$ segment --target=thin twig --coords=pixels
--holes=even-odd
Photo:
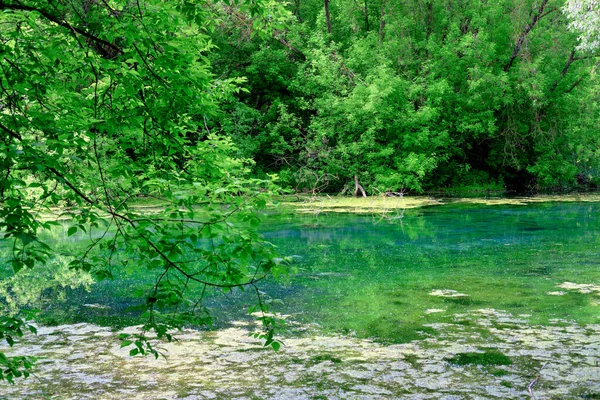
[[[528,387],[528,391],[532,400],[536,400],[535,396],[533,392],[533,388],[539,379],[540,377],[540,373],[549,362],[546,362],[539,370],[536,377],[529,383]]]

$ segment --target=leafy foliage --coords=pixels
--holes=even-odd
[[[579,49],[586,51],[592,51],[600,48],[600,31],[598,27],[600,26],[600,2],[593,0],[568,0],[564,6],[563,10],[570,20],[570,28],[580,33],[579,40]]]
[[[271,179],[253,179],[247,173],[252,162],[235,156],[236,148],[230,139],[211,132],[206,122],[218,113],[218,105],[240,91],[241,77],[217,78],[212,74],[208,55],[215,49],[210,37],[224,8],[252,20],[252,32],[264,36],[283,22],[289,13],[273,1],[198,2],[150,0],[130,1],[0,1],[0,160],[2,175],[0,182],[0,226],[5,240],[13,242],[9,263],[16,277],[27,275],[27,271],[57,262],[56,251],[43,241],[39,233],[58,224],[40,213],[53,213],[58,206],[71,221],[67,236],[79,235],[88,242],[83,252],[66,255],[69,269],[101,279],[112,279],[116,268],[125,268],[124,259],[155,277],[155,283],[145,294],[142,308],[143,330],[135,339],[122,342],[132,346],[131,354],[158,354],[147,339],[146,332],[154,331],[159,338],[172,339],[170,332],[187,325],[206,323],[206,310],[201,304],[207,290],[229,291],[243,286],[255,287],[271,273],[284,273],[287,266],[275,260],[274,248],[255,231],[260,219],[256,211],[264,207],[275,187]],[[12,346],[15,337],[21,336],[25,322],[9,307],[4,307],[0,335]],[[26,376],[32,359],[0,355],[0,363],[5,369],[0,380]],[[276,347],[272,334],[275,319],[262,318],[268,346]],[[137,198],[155,197],[161,206],[148,210],[135,206]],[[267,312],[259,297],[259,311]]]
[[[218,26],[215,41],[221,49],[212,56],[219,60],[214,66],[226,76],[246,76],[248,92],[236,94],[237,102],[228,101],[228,108],[243,111],[244,121],[221,114],[213,124],[241,143],[251,143],[244,154],[255,157],[258,173],[277,171],[283,184],[299,190],[347,191],[356,176],[369,192],[437,189],[445,187],[503,185],[512,190],[560,189],[577,186],[592,187],[598,183],[597,132],[597,86],[595,53],[584,52],[582,37],[593,43],[596,27],[591,21],[598,16],[595,1],[532,0],[516,3],[509,1],[491,2],[471,1],[369,0],[362,2],[299,0],[291,7],[297,20],[284,32],[274,32],[270,44],[249,39],[230,26]]]
[[[143,331],[122,341],[135,354],[160,354],[147,339],[149,330],[169,341],[174,329],[211,320],[203,304],[206,293],[247,287],[256,293],[258,317],[264,329],[256,335],[276,350],[279,346],[273,332],[280,322],[268,312],[269,300],[257,286],[270,275],[279,276],[289,270],[289,260],[276,259],[274,248],[255,231],[260,221],[257,211],[265,207],[275,189],[273,173],[277,173],[282,184],[298,191],[363,192],[418,192],[442,187],[501,186],[521,191],[597,186],[600,167],[597,62],[597,2],[549,0],[503,1],[381,0],[297,0],[289,4],[275,0],[74,0],[0,0],[0,228],[8,245],[3,280],[1,339],[17,338],[29,317],[18,314],[16,296],[23,293],[27,307],[34,306],[33,297],[54,285],[88,284],[90,279],[113,279],[117,270],[142,270],[155,281],[142,295]],[[61,226],[49,216],[61,211],[70,222],[65,235],[84,242],[83,252],[52,248],[41,233]],[[28,359],[2,357],[3,380],[23,376],[32,364]],[[33,288],[22,283],[36,275],[46,283]],[[153,208],[140,205],[146,198],[157,201]]]

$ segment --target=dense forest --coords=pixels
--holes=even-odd
[[[355,191],[355,176],[369,194],[402,191],[418,192],[449,187],[497,187],[520,191],[553,190],[597,185],[599,155],[597,62],[594,45],[583,47],[572,29],[562,1],[481,1],[297,0],[288,6],[293,14],[284,29],[274,31],[270,39],[252,35],[252,22],[230,8],[225,8],[213,39],[216,47],[210,58],[216,76],[248,79],[235,99],[222,104],[221,113],[209,121],[210,128],[233,138],[242,156],[256,160],[256,173],[278,172],[282,184],[298,190],[318,190],[335,193]]]
[[[245,288],[256,293],[256,305],[249,311],[258,313],[265,345],[280,348],[273,332],[280,322],[268,313],[269,300],[258,286],[264,279],[292,272],[290,259],[278,257],[275,248],[257,232],[261,210],[282,190],[369,195],[471,187],[523,191],[593,188],[598,184],[600,149],[597,64],[599,4],[595,1],[523,0],[486,1],[482,0],[296,0],[290,3],[274,0],[0,0],[0,232],[0,339],[11,345],[27,330],[35,303],[41,295],[83,277],[98,281],[141,270],[153,283],[138,295],[141,333],[122,338],[133,354],[158,354],[145,335],[149,331],[169,340],[172,329],[208,324],[210,316],[202,301],[205,294]],[[8,358],[0,352],[0,381],[26,375],[32,361],[25,357]],[[80,247],[52,246],[50,234],[78,237]]]

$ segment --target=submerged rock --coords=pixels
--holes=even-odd
[[[457,292],[459,291],[448,289],[437,289],[439,290],[434,290],[430,292],[429,291],[429,295],[438,297],[453,298],[467,297],[470,295],[461,293]]]

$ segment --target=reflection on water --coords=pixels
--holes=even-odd
[[[285,281],[266,283],[264,289],[284,304],[275,306],[277,310],[302,323],[315,322],[323,332],[338,332],[393,342],[404,342],[437,334],[423,327],[428,324],[453,321],[455,314],[490,308],[522,316],[527,322],[547,324],[552,321],[564,320],[585,324],[600,322],[600,299],[597,292],[585,293],[565,288],[564,283],[600,285],[599,251],[600,221],[600,203],[541,203],[541,204],[492,206],[456,204],[407,210],[402,219],[387,220],[367,215],[338,214],[298,215],[284,211],[266,216],[262,229],[265,236],[278,246],[281,255],[295,255],[299,273]],[[122,326],[137,322],[136,313],[126,310],[141,301],[133,296],[136,291],[148,289],[153,277],[124,260],[121,271],[114,271],[118,279],[97,283],[90,292],[83,288],[68,290],[66,302],[49,301],[44,306],[47,323],[95,322],[104,325]],[[243,307],[252,301],[250,295],[235,292],[225,297],[213,297],[208,303],[223,324],[227,319],[238,319],[244,316]],[[459,293],[465,296],[435,296],[445,291]],[[61,241],[68,239],[58,234],[54,245],[66,245]]]
[[[284,281],[268,282],[263,289],[284,302],[276,306],[296,331],[281,334],[285,344],[279,352],[267,351],[247,334],[254,324],[238,320],[226,329],[207,332],[186,331],[179,334],[183,341],[157,344],[169,354],[169,360],[132,358],[118,345],[117,332],[99,326],[122,326],[137,323],[136,314],[126,310],[140,300],[133,294],[152,285],[152,276],[122,259],[116,280],[97,283],[90,290],[64,288],[65,300],[61,301],[43,285],[54,275],[66,279],[58,256],[37,286],[31,272],[26,281],[49,301],[43,304],[46,323],[94,322],[39,329],[39,336],[26,335],[9,355],[38,355],[38,380],[30,379],[15,386],[0,384],[0,398],[138,398],[303,398],[530,398],[528,387],[536,376],[535,393],[540,398],[599,398],[600,377],[597,366],[600,330],[599,203],[550,203],[544,204],[485,206],[457,204],[406,211],[404,218],[391,221],[348,214],[309,216],[284,212],[266,217],[263,234],[279,247],[281,255],[295,255],[300,272]],[[209,303],[222,321],[243,319],[243,307],[252,301],[250,295],[235,291],[227,296],[214,296]],[[73,245],[58,231],[53,244],[65,251]]]
[[[569,290],[564,296],[548,295],[565,282],[584,284],[600,283],[599,253],[600,223],[600,205],[587,203],[549,203],[512,206],[447,205],[407,211],[402,220],[382,221],[366,216],[336,214],[313,216],[288,215],[269,219],[265,228],[265,236],[279,247],[282,254],[298,254],[301,272],[290,285],[301,289],[281,294],[285,301],[284,312],[293,314],[302,321],[315,321],[323,328],[391,341],[404,341],[421,337],[419,331],[425,323],[448,320],[454,313],[487,307],[524,315],[531,323],[546,323],[554,319],[563,319],[580,323],[600,322],[600,308],[595,297]],[[467,295],[459,298],[430,296],[434,290],[454,290]],[[428,313],[432,308],[443,312]]]

